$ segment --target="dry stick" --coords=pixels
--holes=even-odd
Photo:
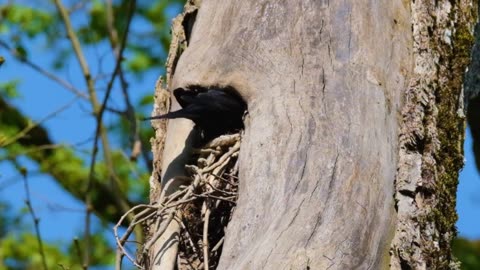
[[[181,219],[176,220],[178,221],[182,228],[184,230],[190,244],[194,252],[198,254],[198,251],[196,246],[190,234],[187,229],[187,228],[184,223]]]
[[[166,201],[166,197],[167,197],[166,193],[170,186],[171,185],[174,183],[174,180],[169,180],[171,181],[167,181],[167,182],[163,188],[162,193],[161,191],[160,197],[158,201],[161,203],[164,203],[162,202]],[[173,193],[174,194],[177,192]],[[170,196],[172,195],[167,195]]]
[[[205,145],[204,148],[215,148],[219,146],[224,146],[231,145],[235,142],[238,142],[240,139],[240,134],[238,133],[234,133],[236,134],[223,135],[213,140]]]
[[[186,188],[180,191],[178,191],[168,196],[167,201],[165,204],[167,205],[169,204],[185,193],[188,192],[188,188]]]
[[[138,205],[134,207],[128,211],[123,215],[122,215],[120,219],[114,227],[114,234],[118,245],[123,245],[124,243],[128,238],[130,234],[133,230],[133,227],[130,225],[124,235],[121,239],[118,236],[118,228],[120,227],[124,220],[126,218],[132,213],[136,210],[143,207],[148,208],[139,213],[143,215],[144,211],[152,210],[153,211],[157,210],[158,207],[144,204],[141,205]],[[136,217],[134,217],[132,221],[133,222],[135,221]]]
[[[226,197],[222,197],[206,194],[191,194],[194,196],[199,198],[214,199],[220,200],[232,203],[236,203],[234,199],[237,197],[235,196]]]
[[[192,198],[190,199],[183,199],[177,202],[163,206],[161,209],[160,206],[143,205],[135,206],[122,216],[115,226],[114,229],[115,238],[117,243],[117,253],[116,264],[117,270],[121,263],[121,259],[124,255],[138,267],[141,267],[126,250],[123,246],[127,240],[136,225],[140,223],[150,217],[157,215],[162,215],[162,212],[172,207],[177,207],[190,201],[195,200]],[[153,244],[164,232],[168,226],[171,222],[177,209],[173,209],[170,213],[164,224],[152,237],[150,241],[145,244],[144,252],[148,252],[148,250]],[[127,216],[137,209],[142,207],[146,207],[148,208],[136,215],[134,217],[126,231],[121,239],[118,234],[118,228]],[[149,212],[146,210],[156,210],[159,211],[154,213],[150,213],[145,217],[142,216]],[[182,194],[181,192],[174,195]],[[169,197],[164,198],[168,199]],[[136,220],[140,218],[140,220]]]
[[[213,173],[209,173],[214,176],[218,179],[224,181],[226,183],[236,187],[237,186],[239,185],[222,177]]]
[[[28,207],[31,216],[34,222],[35,231],[37,240],[39,247],[39,252],[41,256],[42,263],[44,270],[48,270],[48,267],[46,262],[46,258],[43,246],[43,242],[41,236],[39,226],[39,219],[36,215],[32,206],[31,201],[30,191],[27,176],[27,172],[25,171],[26,172],[22,172],[23,176],[25,192],[26,192],[26,197],[25,201]]]
[[[114,235],[117,243],[117,247],[115,263],[115,269],[120,270],[122,265],[122,260],[124,255],[127,255],[130,260],[131,257],[126,254],[126,250],[122,247],[127,241],[134,229],[136,224],[137,224],[136,219],[151,211],[154,212],[146,216],[148,217],[155,214],[156,206],[146,205],[138,205],[134,207],[125,213],[114,227]],[[119,238],[118,231],[118,227],[120,227],[124,219],[126,218],[138,208],[142,208],[140,207],[145,207],[146,209],[134,216],[131,222],[126,231],[121,239]]]
[[[227,195],[235,195],[238,193],[234,192],[230,192],[223,190],[217,188],[210,183],[208,181],[206,184],[210,186],[213,190]]]
[[[165,206],[164,209],[160,209],[162,212],[167,209],[174,207],[177,207],[187,203],[195,200],[195,198],[189,198],[187,199],[181,200],[175,203]],[[189,194],[192,196],[195,194]]]
[[[136,215],[135,218],[137,219],[139,219],[131,224],[133,226],[135,226],[141,224],[152,218],[156,215],[158,214],[154,211],[151,211],[149,214],[144,217],[140,218],[140,217]]]
[[[204,261],[205,269],[208,270],[209,268],[209,249],[208,234],[209,220],[211,211],[208,205],[208,199],[205,203],[207,208],[205,213],[203,231],[203,245]]]
[[[117,249],[115,260],[115,264],[114,262],[115,268],[113,269],[117,270],[121,270],[122,268],[122,262],[124,255],[122,252],[118,252],[119,248],[118,246]]]
[[[143,267],[137,264],[135,260],[131,257],[124,247],[124,245],[134,228],[134,226],[130,225],[122,238],[120,240],[118,233],[118,227],[120,227],[124,219],[132,212],[137,208],[144,207],[147,205],[138,205],[131,209],[120,218],[120,219],[114,227],[114,233],[117,244],[117,248],[115,264],[115,269],[121,269],[122,261],[123,256],[125,256],[136,266],[140,269],[143,269]],[[134,216],[133,221],[135,221],[135,217]]]
[[[224,241],[224,238],[226,237],[222,237],[212,249],[211,251],[212,253],[217,251],[222,245]]]
[[[144,248],[143,250],[143,254],[147,254],[152,245],[156,242],[167,228],[173,218],[176,209],[173,209],[164,225],[160,230],[159,228],[147,243],[146,243]],[[187,193],[182,197],[181,201],[186,200],[193,192],[196,187],[197,187],[201,180],[200,176],[196,177],[195,178],[195,179],[191,186],[188,189]],[[181,204],[176,204],[178,205],[174,207],[176,207]]]
[[[238,142],[226,153],[216,162],[210,166],[201,170],[202,173],[206,173],[211,171],[224,163],[227,158],[229,159],[230,157],[231,156],[240,149],[240,142]]]
[[[166,230],[170,224],[173,219],[175,215],[175,209],[169,213],[169,214],[165,222],[155,233],[152,237],[145,245],[144,250],[143,248],[143,253],[146,254],[148,253],[151,247],[161,236]]]
[[[224,173],[225,167],[229,164],[231,157],[237,156],[239,143],[236,143],[229,151],[222,156],[215,163],[216,153],[209,153],[208,159],[205,159],[206,168],[201,169],[193,165],[188,165],[185,167],[195,175],[194,180],[191,184],[166,196],[166,191],[171,183],[169,181],[164,188],[158,204],[152,205],[138,205],[127,211],[120,219],[114,228],[114,232],[118,247],[117,252],[116,269],[120,269],[121,263],[121,259],[124,255],[138,267],[142,268],[136,260],[123,248],[135,226],[144,222],[157,216],[154,227],[156,232],[145,245],[143,249],[143,254],[146,254],[157,240],[163,235],[173,219],[177,220],[187,234],[188,233],[184,224],[176,215],[180,206],[192,201],[199,197],[210,199],[215,199],[217,203],[221,200],[236,203],[232,199],[236,198],[236,193],[223,191],[214,187],[211,181],[216,178],[220,178],[220,175]],[[204,229],[206,232],[203,237],[206,244],[207,254],[203,256],[208,261],[200,263],[209,267],[208,256],[208,228],[211,211],[210,206],[205,208],[205,217]],[[135,214],[128,227],[127,230],[121,238],[118,234],[118,229],[126,218],[135,211],[144,208],[140,213]],[[208,185],[214,189],[200,194],[195,194],[194,191],[201,185]],[[215,191],[220,191],[227,195],[234,195],[227,197],[210,195]],[[191,238],[188,234],[187,237],[195,253],[197,249]],[[219,249],[223,240],[220,240],[215,246],[213,252]],[[206,173],[209,177],[205,177],[205,170],[214,171],[210,173]],[[222,179],[230,184],[230,180]],[[230,136],[230,138],[239,138],[234,136]],[[170,209],[168,214],[164,212]]]

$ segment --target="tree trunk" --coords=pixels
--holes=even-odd
[[[462,148],[465,127],[461,95],[463,73],[468,62],[472,39],[471,28],[476,19],[476,1],[420,1],[378,0],[313,1],[203,0],[197,12],[198,3],[188,3],[186,10],[175,22],[173,47],[168,64],[167,85],[169,90],[190,85],[232,87],[249,103],[240,153],[239,197],[234,215],[228,227],[219,269],[385,269],[446,269],[455,265],[450,252],[450,241],[455,234],[455,195],[458,173],[463,161]],[[175,176],[183,174],[184,157],[189,153],[188,137],[192,126],[188,121],[169,121],[162,158],[163,135],[158,134],[154,149],[157,166],[152,179],[162,173],[162,187]],[[168,253],[175,257],[176,248],[163,249],[168,241],[160,239],[151,253],[150,263],[160,269],[173,269],[173,261],[161,256]],[[152,180],[152,190],[159,190],[157,182]],[[158,192],[153,193],[151,201],[158,200]],[[171,236],[178,229],[172,224]],[[180,49],[189,44],[182,54]]]

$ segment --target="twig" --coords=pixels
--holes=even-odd
[[[124,97],[125,103],[127,108],[125,113],[127,118],[131,125],[132,135],[131,134],[132,150],[131,159],[136,159],[141,150],[141,145],[138,125],[137,124],[137,120],[135,116],[135,110],[132,105],[128,91],[128,84],[125,78],[123,70],[120,64],[118,72],[120,80],[121,89]],[[106,9],[107,25],[109,36],[110,43],[114,53],[117,62],[122,61],[122,52],[124,48],[126,41],[126,36],[128,32],[128,26],[123,38],[122,43],[118,46],[118,33],[114,25],[113,6],[111,0],[106,0]],[[134,7],[130,6],[131,10],[135,8],[135,4]]]
[[[124,255],[120,247],[118,245],[116,250],[115,265],[115,270],[121,270],[122,268],[122,262]]]
[[[224,241],[225,237],[222,237],[212,249],[211,251],[214,252],[216,252],[222,245]]]
[[[56,6],[65,26],[69,40],[71,41],[72,47],[79,62],[84,78],[86,82],[90,101],[92,105],[94,113],[96,114],[98,109],[98,102],[95,90],[94,82],[89,68],[81,47],[79,40],[70,21],[68,10],[63,5],[60,0],[54,0]],[[93,180],[93,166],[91,165],[95,163],[95,157],[98,150],[96,146],[96,139],[95,141],[95,145],[93,149],[90,171],[85,194],[85,202],[86,206],[85,215],[85,230],[84,234],[85,242],[85,248],[83,265],[82,267],[86,270],[90,263],[90,251],[91,245],[90,240],[90,218],[92,206],[92,199],[90,195],[90,191]],[[106,135],[104,138],[104,147],[108,147]],[[101,123],[97,122],[97,126],[101,126]],[[109,158],[105,160],[108,162]]]
[[[198,253],[197,249],[198,249],[194,242],[193,241],[191,236],[187,229],[187,228],[184,223],[181,219],[177,219],[178,223],[180,224],[182,228],[185,232],[185,234],[194,252],[194,253]]]
[[[82,259],[83,258],[80,246],[79,240],[76,236],[74,239],[74,243],[75,249],[81,265],[84,270],[85,268],[83,264]]]
[[[30,123],[22,130],[18,132],[18,133],[11,137],[6,141],[2,143],[0,143],[0,147],[5,147],[14,142],[22,138],[26,135],[33,129],[48,120],[57,115],[63,111],[69,108],[78,98],[79,97],[75,97],[64,105],[52,112],[37,122],[35,123]]]
[[[52,73],[46,70],[45,69],[29,60],[25,57],[19,54],[17,50],[12,48],[4,41],[0,40],[0,46],[4,48],[10,52],[17,60],[25,64],[41,74],[59,84],[77,96],[88,100],[88,96],[80,90],[74,87],[73,85]]]
[[[205,213],[203,231],[203,256],[204,256],[203,260],[205,269],[208,270],[209,268],[209,249],[208,232],[210,215],[211,211],[209,207],[208,209],[208,199],[205,203],[207,206],[206,212]]]
[[[206,184],[210,186],[213,190],[221,193],[233,196],[236,196],[237,192],[231,192],[217,188],[210,183],[208,181]]]
[[[136,0],[129,1],[129,6],[128,10],[129,12],[127,18],[127,25],[117,54],[115,67],[111,77],[107,85],[107,90],[101,105],[97,114],[97,122],[101,123],[104,112],[111,92],[113,87],[113,84],[116,78],[117,74],[119,74],[121,70],[121,65],[123,56],[123,52],[126,46],[127,37],[128,35],[129,29],[135,8],[136,4]],[[97,126],[95,140],[96,143],[100,134],[100,128],[98,124]]]
[[[107,166],[112,184],[113,192],[119,193],[117,186],[119,181],[116,176],[111,158],[108,140],[102,123],[102,119],[113,85],[117,73],[121,64],[121,57],[117,60],[111,79],[108,84],[107,90],[101,106],[99,105],[95,90],[94,82],[87,63],[86,59],[83,54],[80,43],[71,23],[68,12],[59,0],[54,0],[55,3],[66,28],[68,38],[70,39],[73,49],[79,62],[86,82],[90,100],[95,114],[97,123],[90,167],[89,175],[87,183],[87,187],[85,192],[86,214],[85,225],[86,223],[85,236],[85,241],[86,247],[85,252],[84,263],[88,266],[90,259],[90,216],[92,208],[92,199],[90,193],[93,183],[96,157],[98,150],[98,138],[101,137],[102,141],[104,158]],[[122,44],[120,50],[120,55],[122,54],[131,20],[134,11],[135,1],[130,1],[129,15],[127,21],[127,26]],[[126,208],[125,200],[117,198],[116,202],[121,209]]]
[[[199,194],[191,194],[194,196],[200,198],[213,199],[220,200],[232,203],[236,203],[233,199],[237,198],[236,197],[236,196],[227,197],[223,197],[211,195]]]
[[[29,212],[34,222],[35,231],[37,240],[39,247],[39,252],[41,257],[43,269],[48,270],[48,267],[46,262],[46,258],[43,246],[43,243],[40,232],[39,225],[40,220],[39,219],[36,215],[34,210],[32,206],[30,192],[27,176],[27,172],[26,169],[22,169],[22,173],[24,182],[24,186],[26,194],[26,197],[25,201],[27,206],[29,210]]]

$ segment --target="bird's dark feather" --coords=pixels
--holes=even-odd
[[[192,120],[201,131],[206,139],[211,139],[220,135],[236,131],[243,128],[243,115],[246,110],[246,104],[239,96],[227,90],[219,89],[206,89],[196,88],[189,90],[179,88],[174,90],[174,95],[182,109],[162,115],[149,118],[147,119],[163,119],[186,118]]]

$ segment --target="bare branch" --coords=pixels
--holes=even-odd
[[[3,142],[0,141],[0,145],[1,147],[5,147],[14,142],[20,139],[26,135],[33,129],[48,120],[54,117],[63,111],[69,108],[78,98],[78,96],[67,102],[67,103],[54,111],[50,113],[42,119],[40,120],[36,123],[29,123],[27,127],[26,127],[15,135],[9,138],[7,141]]]
[[[83,73],[87,86],[90,101],[92,105],[94,113],[98,116],[98,111],[99,107],[93,79],[79,41],[70,20],[67,9],[63,5],[60,0],[56,0],[54,1],[66,28],[68,38],[71,42],[74,51]],[[91,188],[93,180],[93,169],[98,148],[97,143],[98,135],[95,138],[90,169],[90,171],[85,198],[86,207],[85,220],[85,247],[86,245],[84,256],[83,268],[87,269],[90,262],[90,222],[92,207],[92,200],[89,192]],[[107,165],[110,159],[108,152],[108,140],[104,132],[102,138],[105,150],[104,152],[106,160]],[[97,129],[101,129],[102,125],[101,121],[97,121]]]
[[[12,48],[4,41],[0,40],[0,46],[4,48],[10,52],[16,59],[30,67],[36,71],[50,79],[59,84],[77,96],[84,99],[88,99],[88,95],[87,95],[80,90],[76,88],[68,82],[45,69],[29,60],[18,53],[17,49]]]
[[[87,269],[89,267],[87,267],[83,264],[82,259],[83,258],[81,250],[80,245],[78,238],[76,238],[75,236],[74,241],[75,250],[79,259],[80,263],[81,264],[83,269]]]
[[[203,253],[204,259],[203,257],[204,268],[208,270],[209,268],[209,246],[208,235],[209,221],[210,217],[211,209],[207,208],[205,214],[204,218],[203,235]],[[204,201],[205,206],[208,202],[208,199],[205,203]]]
[[[41,236],[39,226],[40,219],[36,216],[34,209],[33,210],[31,199],[29,186],[27,177],[27,173],[26,169],[22,169],[22,173],[24,182],[24,186],[26,194],[26,197],[25,201],[27,206],[29,210],[29,212],[34,222],[35,231],[37,240],[39,247],[39,252],[41,256],[43,269],[48,270],[48,267],[46,262],[46,258],[43,246],[43,242]]]
[[[137,120],[135,116],[135,110],[132,105],[130,97],[128,91],[128,84],[126,80],[124,75],[123,68],[119,65],[118,73],[119,75],[121,87],[126,106],[126,112],[125,114],[128,121],[130,122],[132,134],[131,135],[132,149],[131,156],[131,160],[136,160],[142,149],[141,145],[138,125]],[[128,20],[127,28],[123,36],[122,42],[119,47],[118,40],[118,33],[114,25],[113,6],[111,0],[107,0],[106,3],[107,29],[108,27],[109,38],[111,47],[113,50],[117,63],[121,63],[123,56],[123,52],[125,45],[128,32],[128,24],[130,23],[131,17]],[[135,8],[135,6],[131,6],[130,11]]]

